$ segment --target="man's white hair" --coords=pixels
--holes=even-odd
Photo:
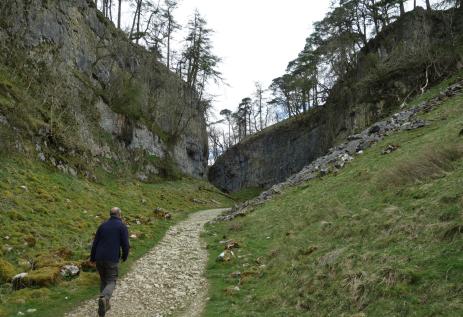
[[[113,216],[119,216],[120,218],[121,214],[121,209],[118,207],[112,207],[110,210],[110,215]]]

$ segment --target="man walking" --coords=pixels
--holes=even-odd
[[[109,301],[116,286],[116,281],[118,276],[119,260],[126,261],[129,253],[128,229],[121,219],[121,210],[117,206],[110,209],[110,219],[99,226],[94,239],[92,247],[90,261],[95,263],[100,276],[100,296],[98,302],[98,312],[99,316],[103,317],[110,308]]]

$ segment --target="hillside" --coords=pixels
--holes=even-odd
[[[77,303],[96,294],[98,282],[97,274],[87,263],[89,255],[89,247],[98,224],[107,218],[109,207],[117,204],[122,208],[124,220],[130,227],[132,254],[128,265],[123,265],[123,272],[127,271],[132,264],[159,241],[170,226],[187,217],[191,211],[229,205],[229,200],[215,191],[206,182],[190,179],[152,184],[145,184],[132,179],[124,179],[108,176],[95,183],[82,178],[76,178],[62,173],[34,160],[25,159],[20,156],[6,156],[3,152],[0,156],[1,169],[0,174],[0,225],[1,229],[0,246],[0,316],[16,316],[19,311],[24,312],[28,309],[37,309],[35,316],[57,316],[70,309]],[[61,267],[69,264],[76,264],[83,270],[78,278],[70,280],[63,279],[59,273]],[[24,272],[28,272],[27,288],[17,291],[13,291],[10,284],[12,276]],[[158,207],[171,213],[173,220],[165,220],[154,211]]]
[[[435,11],[429,12],[419,7],[412,11],[408,12],[389,25],[365,45],[356,57],[356,62],[349,71],[336,81],[324,105],[270,127],[246,138],[241,142],[231,147],[220,157],[210,169],[208,177],[210,181],[219,188],[228,192],[234,192],[244,188],[256,188],[266,189],[290,176],[343,140],[349,135],[357,133],[373,123],[392,113],[424,89],[442,80],[463,66],[462,48],[463,42],[463,10]]]
[[[463,98],[461,94],[446,100],[433,110],[418,116],[427,123],[425,127],[393,133],[356,156],[354,160],[338,171],[283,190],[273,195],[271,200],[255,204],[248,215],[209,226],[206,236],[210,252],[208,276],[211,282],[210,299],[204,316],[461,316],[463,312],[461,297],[462,262],[461,245],[463,194],[463,150],[462,143],[463,113]],[[411,107],[441,94],[449,85],[448,81],[412,102]],[[223,240],[233,240],[239,247],[233,248],[226,261],[216,261],[217,257],[224,249]],[[394,150],[383,153],[392,144]],[[461,76],[450,81],[461,80]]]

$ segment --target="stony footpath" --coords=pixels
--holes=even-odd
[[[271,199],[276,195],[280,194],[285,189],[290,187],[297,186],[307,181],[338,171],[357,156],[363,153],[363,151],[384,138],[384,137],[400,131],[417,129],[430,124],[422,120],[417,117],[418,114],[428,112],[439,106],[448,99],[456,95],[463,93],[463,81],[459,81],[443,91],[436,97],[424,102],[413,108],[401,111],[382,121],[377,122],[360,133],[348,137],[346,142],[330,149],[327,154],[317,159],[305,167],[299,172],[291,176],[285,181],[275,185],[263,192],[257,197],[234,207],[229,213],[217,217],[214,221],[227,221],[239,216],[243,216],[253,211],[255,207]],[[390,146],[383,151],[387,153],[395,150],[394,146]]]
[[[223,209],[201,211],[193,214],[186,220],[172,227],[159,244],[135,263],[129,273],[119,281],[111,302],[111,309],[105,316],[110,317],[126,316],[149,317],[157,317],[170,316],[174,314],[187,317],[200,316],[207,297],[207,281],[204,276],[208,255],[206,250],[200,239],[200,233],[205,223],[213,219],[224,211]],[[97,298],[84,303],[66,316],[71,317],[84,317],[97,316]]]

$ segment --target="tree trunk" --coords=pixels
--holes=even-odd
[[[401,16],[405,14],[404,1],[400,1],[400,14]]]
[[[414,0],[413,5],[413,9],[416,9],[416,0]]]
[[[168,16],[169,14],[168,18],[167,43],[167,58],[166,65],[169,70],[170,68],[170,46],[172,27],[172,19],[169,11]]]
[[[426,0],[426,9],[429,11],[433,10],[432,9],[430,4],[430,0]]]
[[[141,8],[142,0],[139,0],[138,3],[138,8],[137,25],[137,36],[136,41],[137,45],[139,43],[140,33],[140,28],[141,12]]]
[[[132,23],[132,25],[129,37],[130,39],[131,41],[132,39],[135,28],[137,20],[138,12],[140,10],[140,6],[141,0],[137,0],[136,10],[135,11]]]
[[[110,20],[113,21],[112,10],[112,6],[113,8],[112,4],[113,4],[112,0],[109,0],[108,3],[108,15]]]
[[[118,29],[121,29],[121,12],[122,0],[119,0],[118,3],[118,16],[117,25]]]

